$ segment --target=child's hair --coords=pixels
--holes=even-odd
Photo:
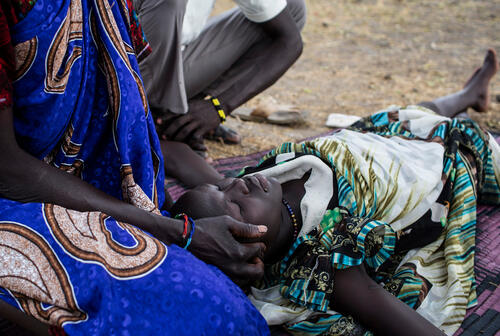
[[[171,215],[174,216],[181,213],[185,213],[190,217],[194,219],[219,216],[227,214],[226,209],[219,207],[217,207],[212,204],[208,204],[205,197],[203,197],[203,193],[196,190],[190,190],[183,194],[173,205],[170,210]]]

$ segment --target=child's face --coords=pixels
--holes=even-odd
[[[220,181],[215,184],[205,184],[198,187],[189,192],[191,201],[195,200],[194,208],[198,205],[204,209],[199,209],[204,216],[208,216],[228,215],[240,221],[257,225],[264,225],[268,227],[268,231],[264,237],[260,239],[266,244],[268,252],[270,249],[270,245],[277,236],[281,222],[281,209],[282,191],[280,183],[275,178],[267,178],[259,174],[251,176],[246,176],[242,178],[227,178]],[[206,208],[206,214],[202,211]]]

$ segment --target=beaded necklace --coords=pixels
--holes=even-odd
[[[294,240],[297,238],[298,234],[298,224],[296,216],[288,202],[283,198],[282,201],[286,208],[292,221],[293,227],[294,228],[293,239]]]

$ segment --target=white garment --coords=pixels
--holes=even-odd
[[[344,169],[354,169],[350,166],[346,168],[343,161],[350,157],[355,163],[354,168],[359,172],[359,176],[351,176],[349,171],[342,172],[351,185],[370,184],[370,193],[357,195],[356,204],[375,204],[375,213],[368,215],[373,219],[383,221],[391,225],[394,230],[398,231],[410,225],[427,212],[436,201],[443,188],[442,178],[444,148],[441,144],[419,140],[409,140],[398,137],[385,137],[371,133],[361,133],[348,130],[343,130],[333,135],[316,140],[319,147],[321,143],[334,142],[338,144],[337,153],[331,157],[335,166]],[[356,183],[348,180],[357,179]]]
[[[181,40],[183,45],[188,44],[197,38],[203,30],[212,11],[215,1],[216,0],[188,0],[182,29],[182,36]],[[258,23],[265,22],[270,20],[276,16],[285,8],[287,4],[286,0],[233,0],[236,2],[243,13],[248,20]]]
[[[303,225],[298,235],[299,237],[309,233],[321,222],[333,195],[333,173],[331,168],[318,157],[311,155],[302,156],[287,162],[283,162],[296,157],[294,152],[276,155],[276,161],[277,165],[258,172],[264,176],[276,178],[280,184],[296,179],[300,179],[306,172],[311,171],[310,175],[304,185],[305,193],[300,204]]]

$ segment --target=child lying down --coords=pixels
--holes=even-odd
[[[461,91],[432,101],[402,108],[394,107],[358,121],[351,127],[328,136],[297,144],[285,143],[265,155],[257,166],[247,168],[236,178],[224,178],[216,173],[200,173],[209,183],[200,185],[184,194],[171,209],[172,214],[184,213],[195,219],[209,216],[228,215],[245,222],[268,226],[268,231],[263,240],[267,251],[261,260],[267,265],[263,280],[251,283],[250,298],[271,326],[281,326],[293,334],[360,335],[371,333],[389,335],[451,335],[459,328],[467,308],[475,304],[474,260],[476,203],[500,204],[500,149],[494,139],[471,120],[454,117],[471,107],[482,112],[488,108],[488,83],[499,67],[494,51],[490,50],[481,68],[476,71]]]

